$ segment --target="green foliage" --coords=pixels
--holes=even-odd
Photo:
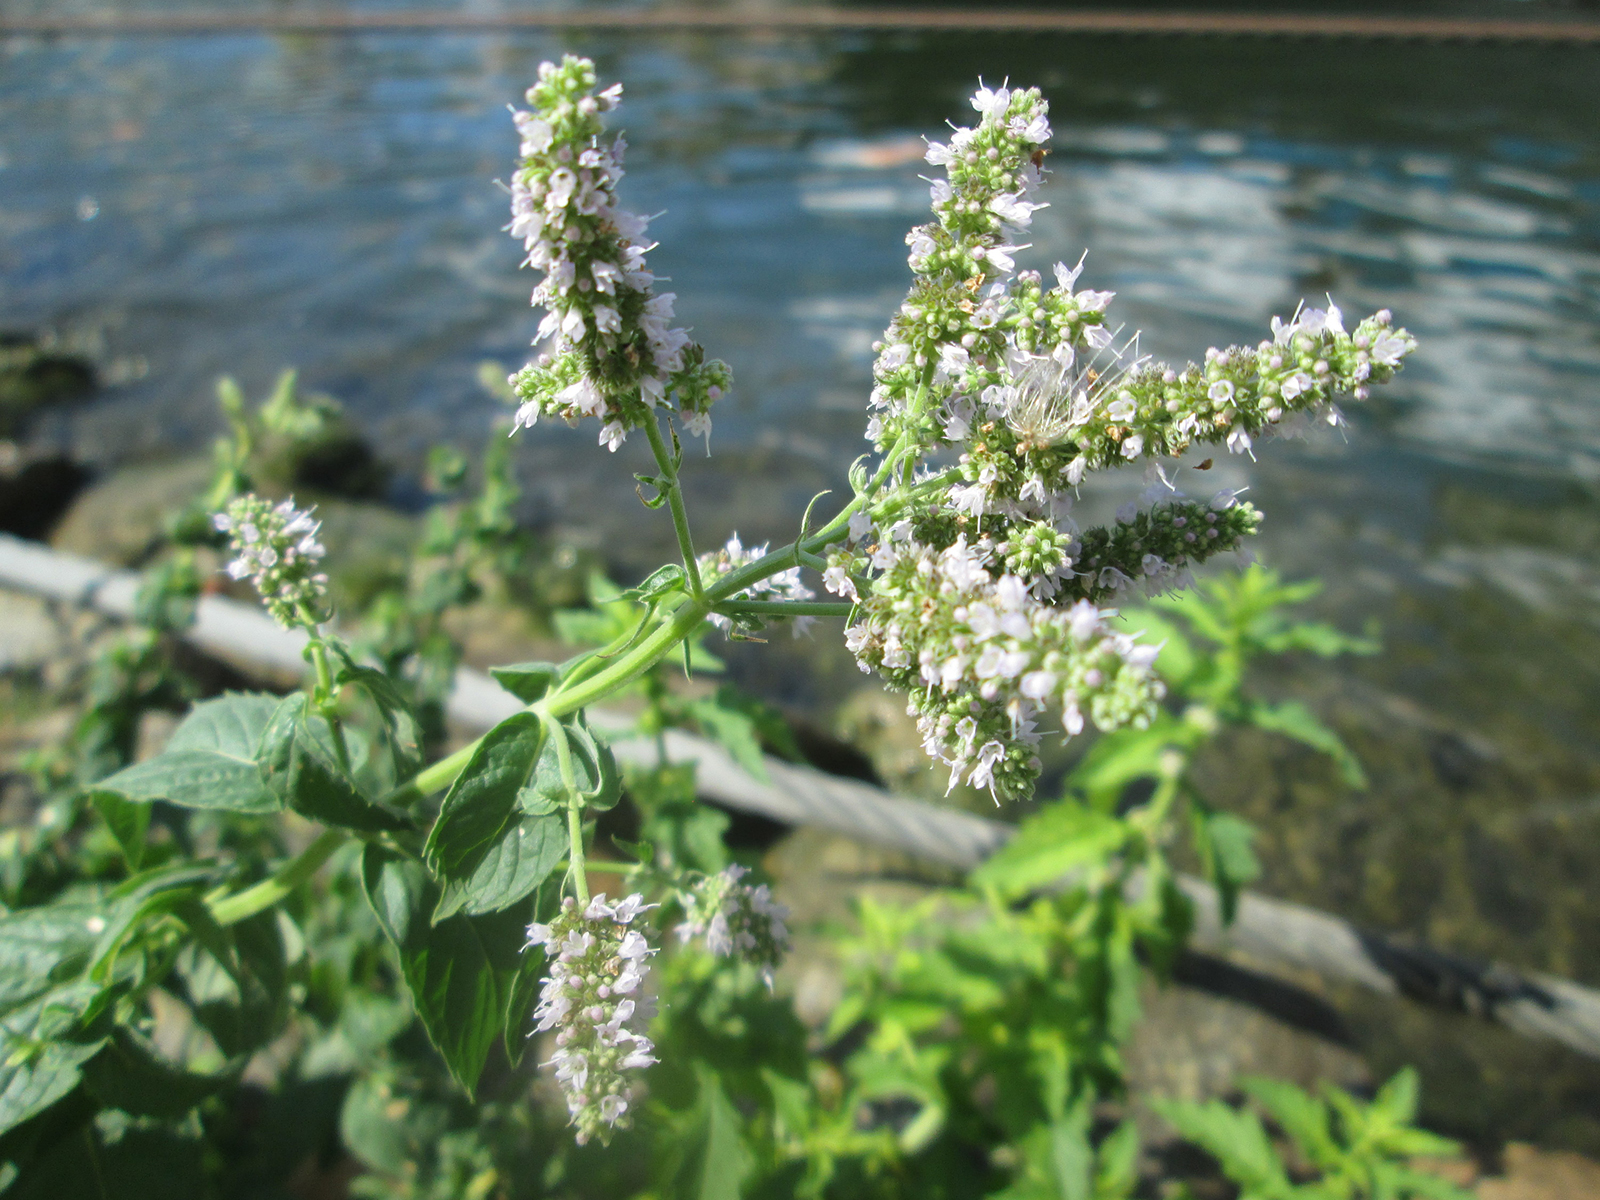
[[[1166,855],[1182,820],[1227,908],[1257,869],[1247,824],[1207,803],[1190,780],[1190,761],[1229,728],[1253,724],[1328,752],[1355,782],[1360,767],[1304,707],[1251,696],[1247,666],[1261,654],[1370,651],[1370,645],[1282,615],[1311,592],[1258,570],[1132,615],[1162,648],[1174,703],[1146,729],[1103,736],[1070,774],[1066,799],[1040,808],[971,880],[908,907],[861,900],[852,929],[828,933],[845,972],[828,1026],[812,1032],[753,966],[668,937],[688,888],[735,863],[725,814],[697,801],[694,767],[665,759],[665,731],[687,728],[715,742],[759,780],[768,754],[800,757],[781,715],[730,686],[692,678],[721,671],[702,624],[682,631],[687,682],[664,656],[626,681],[643,704],[634,731],[661,752],[622,769],[578,709],[553,716],[552,707],[669,625],[692,586],[675,563],[625,591],[591,574],[587,607],[558,609],[550,621],[565,639],[590,647],[566,662],[497,667],[494,677],[528,709],[443,761],[442,702],[461,655],[448,618],[488,595],[543,611],[538,549],[511,518],[518,494],[498,436],[477,495],[435,507],[414,570],[376,597],[354,645],[310,629],[314,685],[286,697],[243,691],[202,699],[169,650],[193,616],[201,551],[213,536],[196,510],[176,520],[139,596],[139,625],[111,647],[82,684],[83,712],[67,745],[35,764],[51,811],[0,865],[0,1192],[19,1197],[85,1194],[274,1197],[336,1145],[363,1166],[351,1194],[393,1200],[519,1200],[545,1196],[714,1200],[750,1198],[1120,1200],[1139,1187],[1136,1131],[1123,1119],[1122,1048],[1138,1016],[1141,981],[1170,964],[1192,920]],[[632,862],[607,865],[661,904],[638,921],[660,953],[656,1056],[634,1125],[605,1150],[573,1146],[562,1108],[533,1083],[551,1044],[527,1036],[547,963],[523,932],[578,888],[593,841],[606,839]],[[1367,1107],[1333,1091],[1318,1099],[1262,1080],[1244,1085],[1294,1149],[1286,1157],[1256,1114],[1212,1104],[1170,1118],[1260,1196],[1447,1196],[1405,1161],[1450,1147],[1414,1129],[1414,1082],[1398,1079]],[[210,501],[262,484],[263,445],[317,444],[338,415],[285,380],[257,413],[224,387],[232,427]],[[155,708],[186,713],[161,754],[132,762],[141,717]],[[452,495],[466,483],[465,459],[446,451],[430,457],[430,485]]]
[[[1364,1104],[1343,1090],[1326,1085],[1316,1097],[1280,1080],[1242,1078],[1240,1086],[1275,1127],[1290,1150],[1284,1154],[1257,1113],[1220,1102],[1153,1101],[1154,1107],[1182,1136],[1214,1157],[1227,1177],[1239,1186],[1242,1200],[1466,1200],[1470,1195],[1440,1177],[1409,1165],[1418,1157],[1451,1157],[1460,1151],[1455,1143],[1415,1127],[1418,1086],[1415,1072],[1406,1068],[1383,1086],[1370,1104]]]
[[[1102,736],[1067,775],[1066,788],[1099,814],[1115,811],[1137,793],[1137,784],[1155,788],[1152,795],[1187,805],[1194,848],[1208,879],[1217,887],[1224,919],[1232,920],[1240,891],[1260,873],[1252,847],[1255,832],[1244,819],[1217,809],[1201,792],[1191,776],[1195,759],[1234,728],[1253,727],[1297,740],[1330,757],[1350,787],[1364,788],[1367,781],[1358,761],[1339,736],[1298,701],[1267,702],[1249,692],[1249,667],[1260,656],[1307,652],[1323,657],[1377,652],[1374,639],[1350,637],[1325,624],[1293,620],[1284,610],[1309,600],[1321,589],[1318,583],[1285,584],[1275,571],[1256,565],[1243,572],[1211,578],[1192,590],[1158,597],[1124,615],[1129,628],[1162,647],[1156,663],[1170,689],[1166,709],[1144,730],[1124,729]]]

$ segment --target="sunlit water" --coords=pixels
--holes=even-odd
[[[542,57],[581,48],[627,85],[628,205],[660,216],[654,260],[699,340],[735,367],[737,390],[718,412],[711,460],[690,460],[692,498],[707,534],[785,538],[814,491],[839,485],[860,441],[873,341],[906,285],[903,232],[927,211],[917,136],[964,115],[962,97],[978,73],[1046,86],[1058,131],[1030,266],[1090,253],[1085,282],[1120,293],[1113,314],[1157,357],[1197,358],[1207,345],[1259,339],[1269,315],[1327,295],[1356,314],[1388,305],[1423,343],[1401,380],[1338,430],[1181,478],[1194,493],[1247,483],[1268,517],[1262,552],[1289,573],[1328,580],[1318,613],[1349,627],[1381,625],[1385,656],[1279,680],[1339,722],[1376,776],[1366,797],[1338,792],[1309,757],[1279,756],[1216,784],[1268,827],[1266,886],[1456,945],[1600,981],[1600,901],[1589,882],[1600,863],[1600,380],[1600,52],[1554,48],[1408,47],[1352,43],[826,36],[365,36],[348,38],[14,39],[0,43],[0,327],[48,330],[93,352],[113,387],[42,432],[105,464],[206,442],[215,432],[212,381],[226,371],[259,393],[284,364],[345,401],[391,456],[412,467],[435,438],[473,445],[500,411],[473,380],[481,360],[518,364],[536,323],[495,179],[507,174],[515,142],[506,112]],[[564,537],[604,549],[623,574],[668,551],[671,534],[631,498],[635,446],[613,459],[580,433],[538,427],[520,449],[532,514]],[[750,684],[819,713],[860,682],[830,642],[743,667]],[[1091,488],[1085,511],[1108,512],[1137,479]],[[1496,1119],[1513,1124],[1525,1097],[1504,1102]]]

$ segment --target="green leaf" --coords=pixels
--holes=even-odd
[[[227,1056],[245,1056],[267,1044],[280,1032],[288,1016],[287,967],[281,928],[274,913],[263,912],[226,928],[215,925],[203,903],[197,900],[175,906],[175,915],[186,923],[197,941],[180,955],[179,965],[196,1018]]]
[[[515,1067],[532,1043],[532,1014],[546,973],[547,959],[542,946],[528,946],[523,952],[509,991],[505,1022],[504,1045],[510,1063]],[[561,880],[553,879],[540,887],[533,908],[534,919],[546,918],[555,911],[560,901]]]
[[[686,578],[684,568],[678,564],[668,564],[659,568],[637,586],[621,592],[617,599],[645,603],[658,599],[672,592],[684,589]]]
[[[1101,736],[1068,776],[1066,783],[1069,790],[1081,792],[1098,808],[1108,810],[1115,806],[1129,783],[1142,778],[1161,777],[1163,752],[1172,746],[1187,746],[1195,732],[1162,712],[1147,730],[1138,730],[1128,727]]]
[[[152,805],[132,802],[115,792],[95,790],[88,794],[89,800],[106,824],[119,846],[130,871],[137,871],[142,861],[147,833],[152,813]]]
[[[973,872],[972,881],[980,886],[993,886],[1008,894],[1017,894],[1060,881],[1076,868],[1104,860],[1121,849],[1128,835],[1124,822],[1069,799],[1053,803],[1021,824],[1014,838]]]
[[[149,921],[199,903],[199,898],[229,872],[227,867],[216,863],[197,864],[190,860],[180,860],[175,864],[147,870],[125,881],[111,892],[97,912],[94,926],[98,931],[89,966],[90,978],[106,983],[114,976],[118,955]],[[203,929],[196,937],[216,935],[217,926],[204,906],[189,909],[190,918]]]
[[[426,897],[431,885],[425,869],[420,863],[399,857],[375,844],[370,844],[363,850],[362,879],[364,893],[385,934],[396,947],[402,946],[409,940],[412,915],[432,911]]]
[[[1328,1108],[1320,1099],[1285,1081],[1263,1077],[1247,1076],[1239,1079],[1239,1087],[1265,1110],[1312,1164],[1323,1170],[1331,1169],[1338,1163],[1341,1152],[1333,1134]]]
[[[1324,753],[1334,760],[1347,784],[1354,788],[1364,790],[1368,787],[1368,780],[1359,761],[1334,731],[1324,724],[1302,704],[1294,700],[1275,705],[1258,702],[1251,703],[1247,711],[1247,720],[1262,729],[1289,737]]]
[[[503,688],[526,704],[534,703],[543,697],[552,685],[560,680],[562,669],[560,665],[547,662],[529,662],[519,664],[490,668],[490,674]]]
[[[197,704],[173,733],[165,751],[210,751],[241,759],[254,760],[264,732],[280,703],[280,697],[264,693],[226,693],[220,697]]]
[[[665,854],[668,862],[677,868],[714,874],[728,866],[728,850],[724,836],[730,824],[728,814],[719,809],[696,802],[696,764],[691,763],[665,765],[644,769],[629,767],[628,780],[630,794],[644,814],[640,837]]]
[[[237,1081],[237,1070],[209,1076],[186,1071],[160,1056],[147,1040],[125,1026],[116,1026],[106,1044],[82,1068],[83,1083],[102,1105],[137,1115],[172,1119],[183,1115],[202,1100]]]
[[[509,1002],[526,937],[524,918],[513,911],[478,917],[457,914],[435,925],[428,920],[440,894],[415,864],[407,863],[376,846],[368,846],[363,859],[363,885],[373,909],[398,950],[402,971],[423,1027],[456,1080],[471,1095],[494,1043],[502,1038]]]
[[[1405,1067],[1380,1088],[1371,1105],[1371,1111],[1374,1116],[1381,1116],[1396,1125],[1407,1125],[1416,1119],[1419,1103],[1419,1078],[1414,1068]]]
[[[1093,1156],[1088,1137],[1090,1110],[1087,1100],[1081,1100],[1063,1116],[1051,1122],[1048,1133],[1050,1177],[1059,1200],[1090,1200],[1090,1173]]]
[[[699,1084],[693,1127],[689,1135],[690,1152],[683,1175],[681,1193],[696,1200],[740,1200],[743,1181],[753,1164],[741,1138],[741,1120],[715,1072],[697,1061],[694,1065]]]
[[[558,637],[563,643],[571,645],[603,645],[612,641],[621,634],[620,622],[611,615],[584,609],[557,610],[551,617]]]
[[[469,878],[446,883],[433,919],[436,923],[460,911],[475,915],[499,911],[523,899],[535,890],[568,853],[569,841],[567,823],[563,814],[524,817],[509,829],[485,853]]]
[[[1178,1130],[1181,1136],[1205,1150],[1218,1160],[1228,1178],[1246,1190],[1267,1197],[1287,1197],[1293,1190],[1282,1162],[1273,1148],[1261,1123],[1253,1114],[1236,1110],[1217,1100],[1204,1103],[1156,1099],[1151,1101],[1151,1107]]]
[[[1139,1182],[1138,1167],[1139,1135],[1137,1126],[1131,1119],[1124,1122],[1102,1141],[1097,1150],[1098,1164],[1095,1177],[1094,1194],[1097,1200],[1121,1200],[1130,1195]]]
[[[80,982],[45,993],[0,1020],[0,1133],[6,1132],[48,1108],[77,1087],[81,1076],[80,1067],[98,1052],[105,1039],[78,1041],[63,1040],[79,1032],[84,1018],[101,998],[102,989],[92,983]]]
[[[568,742],[575,785],[584,796],[585,808],[602,812],[614,806],[621,795],[621,777],[610,748],[595,738],[580,722],[563,723]],[[561,775],[558,749],[553,738],[545,738],[528,785],[517,795],[517,804],[527,815],[540,815],[566,809],[566,787]]]
[[[453,882],[468,880],[513,819],[520,791],[540,757],[540,746],[550,739],[544,737],[538,716],[525,712],[512,715],[489,731],[447,793],[423,851],[429,866],[445,880]]]
[[[1234,919],[1241,890],[1260,875],[1260,865],[1251,847],[1257,831],[1251,824],[1231,814],[1214,811],[1196,797],[1193,802],[1196,846],[1209,877],[1217,888],[1223,923],[1228,925]]]
[[[418,722],[406,698],[392,680],[380,670],[355,663],[342,654],[345,660],[336,680],[341,684],[353,684],[365,692],[377,707],[394,754],[397,769],[405,777],[415,772],[421,761],[421,744]]]
[[[268,788],[257,762],[263,735],[280,703],[279,698],[262,694],[230,693],[197,705],[177,728],[161,756],[130,766],[97,784],[96,791],[111,791],[133,801],[166,800],[184,807],[262,813],[280,810],[280,799]]]
[[[163,1200],[214,1198],[214,1151],[194,1127],[152,1126],[119,1112],[109,1111],[42,1148],[38,1157],[27,1164],[5,1195],[7,1200]]]
[[[343,773],[303,720],[294,731],[287,771],[284,778],[284,789],[289,807],[297,813],[324,824],[368,832],[390,832],[408,828],[411,824],[406,818],[367,799]]]
[[[98,790],[113,791],[132,801],[165,800],[183,807],[226,810],[249,813],[270,813],[282,808],[279,799],[268,788],[255,761],[238,759],[212,750],[169,751],[153,759],[129,767],[100,782]]]
[[[0,1012],[18,1007],[54,987],[77,977],[89,962],[98,938],[106,926],[106,905],[99,900],[66,898],[49,905],[18,910],[0,917]]]

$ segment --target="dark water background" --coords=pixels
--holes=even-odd
[[[655,260],[698,339],[736,368],[737,389],[718,414],[712,460],[692,463],[691,496],[706,535],[785,538],[814,491],[838,485],[860,442],[871,345],[907,282],[902,236],[927,205],[914,138],[958,118],[976,75],[1044,86],[1058,133],[1031,266],[1091,250],[1085,282],[1120,293],[1115,310],[1159,357],[1197,358],[1207,345],[1258,339],[1268,316],[1327,293],[1352,313],[1389,305],[1423,343],[1400,382],[1352,416],[1351,429],[1220,463],[1195,489],[1247,482],[1268,517],[1262,554],[1290,574],[1327,580],[1316,614],[1354,629],[1375,621],[1389,649],[1380,659],[1271,671],[1268,690],[1307,698],[1354,743],[1375,780],[1368,794],[1348,793],[1313,755],[1249,742],[1213,770],[1213,791],[1263,824],[1264,888],[1457,948],[1600,983],[1600,202],[1600,51],[1569,48],[1263,40],[915,35],[389,35],[346,37],[11,38],[0,41],[0,328],[45,329],[94,355],[111,384],[91,406],[52,419],[42,433],[105,465],[204,445],[216,432],[212,381],[228,371],[258,395],[285,364],[343,400],[389,455],[411,470],[434,439],[477,444],[499,411],[473,380],[480,360],[519,363],[536,323],[494,178],[506,176],[515,141],[506,113],[541,59],[577,49],[627,85],[628,206],[657,213]],[[1600,1149],[1600,1078],[1571,1059],[1449,1024],[1373,1013],[1361,1035],[1375,1065],[1421,1056],[1438,1120],[1467,1132],[1488,1130]],[[611,459],[584,433],[540,428],[518,448],[533,515],[568,539],[601,549],[624,575],[670,552],[670,530],[634,506],[630,450]],[[860,682],[832,638],[739,663],[746,683],[821,717]],[[1138,482],[1110,479],[1089,492],[1090,511],[1112,509]]]

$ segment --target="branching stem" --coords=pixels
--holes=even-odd
[[[674,456],[668,449],[661,435],[656,416],[653,412],[643,424],[665,486],[665,491],[690,588],[691,597],[697,602],[703,601],[704,593],[683,499]]]

